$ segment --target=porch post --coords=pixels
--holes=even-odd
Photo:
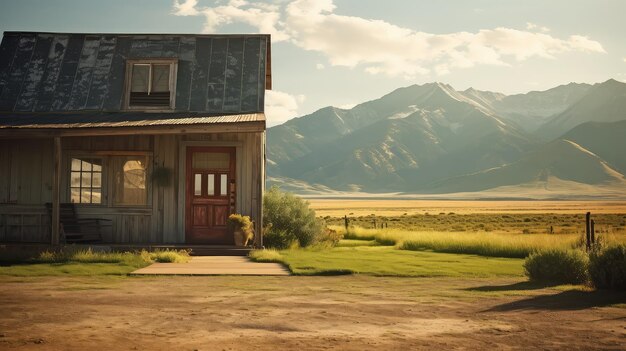
[[[54,139],[54,169],[52,189],[52,211],[51,226],[52,224],[51,233],[51,245],[60,245],[60,195],[61,161],[61,138],[57,136]]]
[[[261,153],[259,163],[260,171],[259,173],[260,177],[258,193],[260,198],[260,204],[258,212],[258,217],[259,233],[258,237],[259,239],[257,244],[259,248],[263,248],[263,201],[265,186],[266,176],[265,172],[266,164],[266,135],[264,130],[263,132],[259,133],[260,145]]]

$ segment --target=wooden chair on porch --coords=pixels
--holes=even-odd
[[[111,227],[111,220],[102,218],[78,218],[76,211],[75,204],[71,203],[61,203],[59,212],[60,222],[60,228],[61,242],[69,244],[74,243],[78,244],[87,243],[94,243],[102,241],[102,229],[105,227]],[[46,207],[51,218],[52,218],[52,203],[46,203]]]

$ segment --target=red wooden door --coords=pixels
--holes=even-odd
[[[227,231],[226,222],[229,215],[235,212],[235,147],[188,147],[186,157],[186,242],[194,244],[206,244],[229,245],[235,244],[233,238]]]

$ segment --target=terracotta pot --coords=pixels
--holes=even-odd
[[[244,244],[244,232],[240,230],[235,230],[233,233],[234,238],[234,242],[236,246],[243,246]]]

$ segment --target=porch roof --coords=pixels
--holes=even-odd
[[[39,134],[46,131],[51,135],[113,134],[144,134],[166,132],[171,133],[195,130],[204,127],[208,127],[215,132],[219,132],[221,126],[231,131],[241,130],[245,131],[251,127],[256,131],[265,130],[265,113],[231,114],[214,114],[187,112],[106,112],[94,111],[92,112],[68,113],[0,113],[0,135],[31,133]]]

